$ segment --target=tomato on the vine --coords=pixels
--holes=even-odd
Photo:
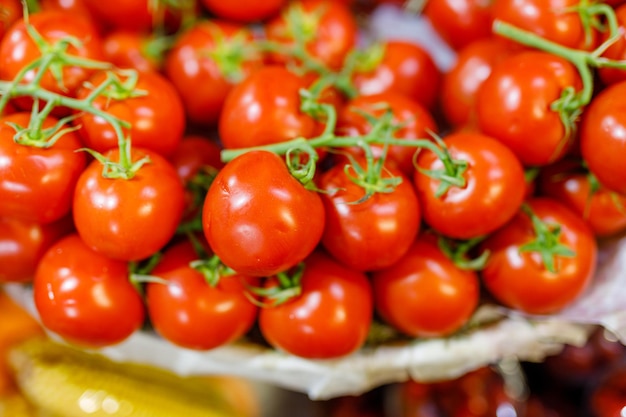
[[[626,4],[624,4],[615,8],[615,14],[618,24],[618,36],[616,40],[610,44],[602,54],[602,57],[605,58],[617,61],[622,61],[626,59]],[[607,68],[598,68],[598,74],[604,85],[609,85],[617,83],[621,81],[626,81],[626,71],[622,68]],[[603,34],[603,41],[607,41],[610,35],[609,31]]]
[[[105,59],[110,62],[118,68],[125,69],[134,69],[140,72],[156,72],[160,70],[162,58],[159,50],[151,51],[151,42],[157,42],[144,33],[125,30],[112,30],[103,36],[103,49]]]
[[[0,40],[2,39],[8,28],[22,16],[22,3],[18,0],[4,0],[0,5]]]
[[[218,0],[200,0],[201,4],[212,13],[221,18],[242,23],[251,23],[267,19],[273,17],[279,13],[283,7],[287,4],[287,0],[265,0],[261,1],[255,0],[232,0],[228,1]]]
[[[493,2],[488,0],[429,0],[424,7],[423,13],[428,19],[440,36],[454,49],[458,51],[475,41],[485,39],[491,37],[492,11],[492,6]]]

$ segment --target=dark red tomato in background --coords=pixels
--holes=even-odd
[[[366,275],[342,265],[322,252],[315,252],[305,262],[304,270],[301,280],[301,294],[279,305],[270,305],[261,309],[259,316],[259,326],[264,337],[274,348],[300,357],[314,359],[327,359],[345,356],[359,349],[365,342],[371,324],[373,307],[372,289]],[[275,283],[270,280],[269,287]]]
[[[480,295],[478,278],[475,272],[460,269],[438,248],[436,235],[427,233],[420,236],[401,259],[388,267],[373,273],[372,278],[376,310],[385,321],[403,333],[413,337],[437,337],[449,335],[458,330],[467,323],[477,307]]]
[[[155,72],[160,70],[162,58],[157,52],[156,56],[149,48],[152,39],[145,33],[133,31],[118,29],[109,32],[103,36],[103,47],[105,59],[110,62],[118,68],[127,69],[134,69],[140,72]]]
[[[439,34],[453,49],[460,50],[474,41],[491,37],[491,28],[492,20],[491,11],[493,2],[489,0],[429,0],[424,7],[423,13],[428,19]]]
[[[215,178],[207,194],[203,209],[203,229],[210,246],[223,263],[241,274],[256,276],[268,276],[287,270],[305,259],[319,243],[324,229],[324,208],[318,193],[307,189],[291,175],[281,157],[268,151],[252,151],[245,153],[226,164]]]
[[[91,14],[106,27],[110,29],[123,29],[137,31],[148,31],[152,28],[157,25],[163,24],[164,6],[171,2],[153,2],[149,0],[115,0],[108,2],[103,2],[99,0],[83,0]]]
[[[0,217],[12,217],[36,223],[48,223],[60,219],[69,213],[76,183],[86,165],[86,153],[76,151],[83,146],[76,132],[68,131],[61,135],[53,146],[46,148],[22,145],[14,141],[15,130],[6,123],[14,123],[22,127],[28,127],[30,120],[30,113],[15,113],[0,119],[0,159],[4,162],[0,163]],[[52,117],[47,117],[42,124],[43,129],[53,128],[59,121]]]
[[[616,40],[602,53],[602,57],[613,60],[620,61],[626,60],[626,4],[625,4],[615,8],[615,13],[617,20],[619,29],[619,34]],[[614,68],[599,68],[598,71],[599,76],[604,85],[614,84],[621,81],[626,81],[626,72],[624,69]],[[610,34],[608,30],[602,34],[603,41],[607,40]]]
[[[596,388],[591,393],[587,402],[594,417],[621,417],[624,413],[624,404],[626,404],[626,367],[623,363],[616,366],[608,372],[600,379]]]
[[[260,21],[277,15],[283,7],[287,4],[287,0],[265,0],[261,1],[255,0],[231,0],[227,1],[217,0],[201,0],[202,5],[209,11],[218,17],[228,20],[244,23],[250,23]]]
[[[116,344],[125,340],[142,326],[145,316],[143,300],[128,278],[128,266],[126,262],[113,260],[88,248],[78,235],[72,234],[60,240],[47,251],[38,265],[33,285],[33,293],[35,304],[43,325],[70,343],[95,348]]]
[[[8,28],[22,16],[22,3],[18,0],[0,0],[0,41],[4,35]]]
[[[592,232],[583,219],[557,200],[545,197],[528,200],[528,204],[537,217],[551,228],[560,227],[558,242],[576,253],[574,257],[554,256],[555,272],[550,272],[537,251],[520,251],[520,247],[537,239],[530,217],[521,211],[505,226],[494,233],[481,245],[482,249],[491,251],[487,264],[481,273],[483,282],[490,293],[500,302],[508,307],[532,314],[550,314],[559,311],[577,299],[592,281],[596,268],[597,244]]]

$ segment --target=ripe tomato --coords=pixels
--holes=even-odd
[[[619,35],[616,41],[613,43],[603,52],[602,57],[613,60],[621,61],[626,59],[626,3],[614,9],[619,27]],[[602,82],[606,85],[614,84],[621,81],[626,81],[626,70],[615,68],[605,68],[598,68],[598,74]],[[609,31],[603,34],[603,41],[607,40],[609,36]]]
[[[0,3],[0,41],[4,35],[8,28],[22,16],[22,3],[18,0],[2,0]]]
[[[412,337],[436,337],[449,335],[465,325],[477,307],[480,295],[478,278],[475,272],[459,269],[438,247],[435,235],[428,233],[420,236],[411,246],[404,256],[393,264],[372,274],[372,284],[374,292],[376,310],[385,321],[400,331]]]
[[[170,163],[157,153],[139,148],[133,148],[132,161],[137,161],[145,156],[149,157],[150,161],[141,167],[131,180],[103,178],[101,162],[95,160],[88,166],[78,180],[73,203],[73,214],[76,228],[81,237],[90,248],[110,258],[130,261],[146,258],[157,252],[173,237],[183,213],[184,196],[183,186],[176,172]],[[117,161],[119,157],[119,150],[111,150],[104,155],[112,161]]]
[[[520,247],[538,239],[529,216],[521,211],[506,225],[487,238],[481,249],[490,251],[490,256],[486,265],[482,272],[482,280],[488,290],[495,298],[506,306],[532,314],[550,314],[558,311],[570,304],[584,291],[591,282],[596,268],[597,244],[590,229],[581,217],[556,200],[544,197],[527,200],[533,213],[552,230],[556,227],[561,228],[555,242],[564,245],[574,252],[574,256],[568,257],[557,255],[553,257],[555,266],[553,273],[548,269],[539,252],[535,251],[521,251]]]
[[[563,157],[572,146],[572,130],[567,131],[558,113],[551,109],[552,102],[560,98],[565,88],[573,88],[579,91],[582,85],[577,71],[573,65],[564,59],[548,53],[537,51],[519,52],[508,57],[495,67],[490,75],[479,88],[476,101],[478,125],[483,132],[499,140],[511,148],[524,165],[545,165]]]
[[[206,350],[233,342],[247,333],[255,322],[259,308],[244,295],[249,286],[259,287],[260,279],[236,275],[220,277],[216,286],[209,285],[202,273],[191,267],[190,262],[198,259],[193,247],[187,239],[165,251],[161,262],[150,274],[159,277],[166,282],[149,282],[146,287],[146,298],[149,317],[156,331],[163,337],[176,345],[191,349]]]
[[[297,137],[313,137],[319,129],[319,124],[314,118],[300,110],[300,90],[308,86],[308,80],[293,73],[281,66],[268,66],[258,70],[241,83],[233,88],[224,103],[221,116],[218,124],[220,137],[224,148],[243,148],[287,141]]]
[[[39,5],[41,10],[56,11],[64,13],[73,16],[79,16],[90,21],[98,31],[101,34],[105,32],[103,25],[93,14],[89,9],[87,5],[87,0],[39,0]]]
[[[269,40],[280,43],[286,48],[293,46],[298,38],[304,39],[304,43],[307,51],[311,56],[332,69],[336,70],[341,68],[348,53],[355,47],[357,39],[357,25],[354,17],[348,6],[340,2],[327,0],[295,0],[290,2],[280,15],[269,21],[265,27],[266,35]],[[284,56],[279,52],[271,54],[272,62],[281,63],[293,60],[288,56]]]
[[[86,157],[84,152],[77,152],[82,146],[77,133],[69,131],[64,134],[49,148],[18,144],[14,140],[15,130],[6,123],[10,122],[26,128],[30,121],[30,113],[15,113],[0,119],[0,179],[0,217],[12,217],[36,223],[48,223],[60,219],[70,212],[74,187],[86,165]],[[52,128],[59,121],[52,117],[47,117],[42,124],[43,129]]]
[[[93,106],[129,123],[132,127],[123,130],[125,135],[130,136],[133,146],[152,150],[168,158],[174,151],[182,139],[185,126],[185,115],[183,105],[176,91],[170,82],[164,77],[155,72],[139,73],[135,91],[140,94],[136,96],[108,97],[102,94],[93,101]],[[79,116],[76,123],[81,126],[79,132],[86,146],[93,150],[102,153],[118,147],[118,138],[111,124],[101,117],[88,113],[84,113]],[[79,90],[78,99],[85,99],[96,88],[106,80],[107,76],[105,72],[99,72],[90,78],[88,84]],[[124,82],[126,77],[121,77]]]
[[[440,36],[455,50],[460,50],[475,41],[491,37],[492,15],[491,17],[492,1],[484,0],[463,0],[459,1],[447,0],[429,0],[426,4],[423,13],[426,16]]]
[[[287,2],[287,0],[266,0],[262,1],[250,0],[232,0],[228,1],[216,0],[200,0],[203,6],[212,13],[221,18],[242,23],[250,23],[266,19],[272,17],[278,13]]]
[[[71,216],[67,216],[57,221],[46,224],[40,224],[8,217],[0,217],[0,282],[29,282],[33,280],[37,263],[50,246],[64,235],[69,233],[73,227]]]
[[[110,2],[104,3],[99,0],[83,0],[91,14],[104,26],[114,29],[123,29],[137,31],[146,31],[152,27],[155,19],[155,11],[151,10],[151,6],[153,3],[147,0],[115,0]]]
[[[126,262],[113,260],[88,248],[78,235],[70,234],[60,240],[47,251],[39,263],[36,272],[33,285],[35,305],[45,327],[70,342],[78,345],[96,348],[119,343],[125,340],[142,326],[145,315],[143,302],[139,294],[128,279],[128,270]]]
[[[268,306],[261,309],[258,322],[264,338],[275,348],[300,357],[315,359],[327,359],[341,357],[356,351],[364,344],[370,327],[373,313],[373,299],[371,286],[365,274],[351,269],[338,263],[322,252],[315,252],[305,262],[304,271],[301,278],[301,294],[281,304]],[[276,283],[271,281],[270,286]]]
[[[232,87],[243,79],[261,65],[261,57],[254,53],[241,52],[245,48],[249,49],[252,39],[252,33],[242,26],[216,20],[199,22],[178,37],[173,47],[166,56],[164,66],[165,73],[180,94],[185,107],[187,116],[192,123],[200,125],[213,125],[217,122],[225,99]]]
[[[601,417],[621,417],[624,413],[624,404],[626,404],[626,368],[623,364],[616,366],[609,370],[607,374],[602,377],[597,385],[593,390],[588,400],[589,406],[594,416]]]
[[[415,172],[414,179],[425,222],[438,232],[446,236],[459,239],[467,239],[485,235],[492,232],[502,226],[514,216],[520,207],[525,195],[525,183],[523,167],[513,153],[505,146],[491,137],[470,131],[451,134],[445,138],[445,143],[453,160],[467,161],[468,167],[462,175],[466,182],[465,187],[451,186],[442,196],[437,196],[441,181],[419,171]],[[444,164],[432,151],[423,149],[418,156],[417,165],[421,170],[444,170]]]
[[[150,38],[146,35],[140,32],[117,29],[109,32],[103,38],[103,47],[105,59],[113,64],[118,68],[127,69],[134,69],[140,72],[154,72],[159,71],[161,64],[161,56],[152,54],[146,48],[149,44]]]
[[[278,155],[265,151],[254,151],[245,153],[229,162],[216,176],[207,194],[203,209],[203,229],[210,246],[223,263],[241,274],[256,276],[267,276],[284,271],[296,265],[309,255],[320,241],[324,228],[324,208],[318,193],[308,190],[290,174],[284,161]]]
[[[613,191],[626,195],[626,167],[622,157],[626,151],[626,137],[624,133],[626,129],[626,80],[605,88],[592,101],[583,114],[580,132],[580,146],[582,156],[591,171],[604,186]]]
[[[355,270],[366,271],[384,268],[394,263],[407,251],[419,232],[421,218],[419,205],[415,191],[410,180],[394,167],[390,166],[383,169],[382,178],[388,179],[392,177],[401,178],[402,182],[392,192],[377,192],[363,202],[359,202],[365,195],[365,190],[350,179],[357,174],[352,167],[346,171],[343,164],[338,164],[320,176],[317,186],[325,192],[320,194],[324,205],[326,218],[322,244],[330,254],[340,262]],[[359,159],[359,165],[366,167],[364,159]]]
[[[382,45],[384,52],[380,61],[372,67],[355,71],[353,81],[360,95],[370,95],[391,92],[403,94],[420,103],[430,110],[434,110],[440,87],[442,75],[429,53],[421,47],[413,43],[397,40],[386,40]]]

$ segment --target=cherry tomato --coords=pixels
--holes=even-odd
[[[300,357],[315,359],[327,359],[345,356],[357,350],[364,344],[371,324],[373,308],[372,290],[366,275],[342,265],[323,253],[315,252],[306,260],[301,279],[301,294],[281,304],[268,306],[261,309],[258,322],[265,340],[275,348]]]
[[[564,59],[548,53],[536,51],[529,51],[515,54],[507,58],[494,68],[490,76],[482,84],[478,91],[476,100],[478,125],[483,132],[499,140],[511,148],[524,165],[545,165],[561,158],[568,152],[572,145],[572,129],[568,132],[562,122],[558,112],[551,109],[552,104],[562,96],[564,89],[573,87],[578,91],[582,86],[580,78],[574,66]]]
[[[445,137],[445,144],[453,160],[466,161],[468,166],[462,176],[465,180],[465,186],[451,186],[443,195],[437,196],[441,181],[419,170],[415,172],[414,179],[425,222],[438,232],[448,237],[460,239],[467,239],[485,235],[501,227],[515,215],[522,203],[526,189],[523,168],[513,153],[505,146],[491,137],[476,132],[459,132]],[[422,170],[444,170],[444,163],[431,150],[423,149],[418,156],[417,165]]]
[[[80,17],[90,21],[93,26],[97,29],[99,33],[104,33],[105,29],[102,24],[93,14],[89,9],[87,5],[87,0],[39,0],[39,5],[41,10],[57,11],[74,16],[80,16]]]
[[[18,0],[0,0],[0,41],[4,35],[8,28],[22,16],[22,3]]]
[[[375,298],[376,311],[388,323],[400,331],[412,337],[436,337],[448,335],[458,330],[467,323],[478,304],[480,291],[478,278],[475,272],[459,269],[439,248],[433,234],[424,234],[415,241],[403,257],[393,264],[372,274],[372,282]]]
[[[243,48],[249,49],[253,34],[242,26],[215,20],[211,21],[201,21],[179,36],[170,52],[165,57],[164,72],[178,91],[184,104],[187,116],[192,123],[200,125],[214,125],[219,118],[224,101],[233,86],[239,82],[261,65],[261,57],[255,53],[242,53]],[[234,59],[237,65],[232,66]]]
[[[626,195],[626,167],[621,156],[626,152],[626,137],[624,133],[626,129],[626,80],[603,89],[592,101],[583,114],[580,132],[580,146],[582,156],[590,170],[605,187],[618,193]]]
[[[379,45],[384,49],[380,61],[367,68],[357,69],[353,76],[353,81],[360,95],[368,95],[392,92],[403,94],[420,103],[430,110],[434,110],[439,92],[442,75],[429,53],[421,47],[413,43],[397,40],[388,40]]]
[[[626,4],[625,4],[615,8],[615,15],[617,19],[619,30],[618,38],[602,53],[602,57],[613,60],[620,61],[626,60]],[[621,81],[626,81],[626,72],[624,69],[603,67],[598,69],[598,73],[601,80],[605,85],[614,84]],[[608,40],[609,34],[608,30],[603,35],[603,41]]]
[[[105,59],[110,62],[118,68],[127,69],[134,69],[140,72],[154,72],[159,71],[162,57],[158,54],[154,54],[148,48],[150,45],[151,39],[146,35],[140,32],[119,29],[108,32],[103,38],[103,47]]]
[[[113,260],[88,248],[78,235],[72,234],[61,239],[45,253],[37,268],[33,285],[35,305],[45,327],[73,344],[95,348],[116,344],[125,340],[142,326],[145,315],[143,301],[128,278],[128,268],[126,262]]]
[[[74,187],[86,165],[86,156],[84,152],[76,152],[83,147],[76,132],[67,131],[51,147],[42,147],[16,143],[13,138],[16,131],[6,123],[14,123],[22,127],[28,127],[30,120],[30,113],[15,113],[0,119],[0,191],[0,217],[13,217],[36,223],[48,223],[60,219],[70,212]],[[47,129],[55,126],[59,120],[48,116],[43,122],[42,128]]]
[[[287,0],[266,0],[262,1],[248,0],[232,0],[228,1],[214,0],[200,0],[204,7],[212,13],[221,18],[244,23],[251,23],[269,18],[279,13],[282,8],[287,2]]]
[[[455,50],[460,50],[475,41],[491,37],[492,18],[491,14],[493,2],[488,0],[463,0],[459,1],[449,0],[429,0],[426,4],[423,13],[431,23],[434,28],[445,41]]]
[[[146,31],[153,27],[154,22],[158,12],[151,10],[153,3],[148,0],[116,0],[106,3],[99,0],[84,0],[85,4],[92,15],[105,26],[115,29],[122,29],[138,31]],[[158,5],[162,3],[155,3]]]
[[[483,243],[482,248],[491,251],[486,267],[482,270],[482,279],[487,289],[495,298],[506,306],[533,314],[550,314],[561,310],[579,297],[591,282],[596,268],[597,244],[590,229],[581,217],[556,200],[544,197],[528,200],[528,204],[534,214],[552,230],[556,227],[560,228],[556,241],[574,252],[574,256],[570,257],[554,255],[554,272],[550,271],[538,251],[532,250],[522,251],[520,247],[538,239],[530,217],[521,211],[505,226],[494,233]]]
[[[162,76],[154,72],[139,73],[135,88],[129,95],[115,96],[100,95],[93,102],[93,106],[131,124],[129,129],[123,129],[123,133],[131,138],[133,145],[154,151],[168,158],[174,151],[182,139],[185,126],[185,115],[183,105],[176,91],[170,82]],[[77,119],[76,123],[81,126],[79,132],[86,146],[95,151],[103,153],[111,149],[118,148],[118,138],[111,124],[101,117],[88,113],[84,113]],[[107,73],[99,72],[89,79],[89,83],[78,92],[78,99],[85,99],[90,93],[107,79]],[[124,82],[127,77],[121,77]]]
[[[184,201],[184,191],[183,186],[173,166],[157,153],[139,148],[133,148],[132,161],[135,162],[147,155],[151,160],[142,166],[131,180],[119,178],[111,179],[102,176],[102,164],[98,161],[93,161],[85,170],[78,180],[73,205],[73,212],[76,228],[81,237],[90,248],[106,256],[116,259],[132,261],[149,257],[162,248],[173,237],[182,216]],[[119,160],[119,150],[112,150],[103,155],[113,161]]]
[[[394,263],[407,251],[419,232],[421,219],[419,203],[411,181],[398,170],[390,166],[384,168],[381,177],[386,180],[392,177],[399,178],[403,181],[390,192],[376,192],[364,201],[365,189],[351,179],[357,175],[354,168],[345,169],[343,164],[338,164],[320,176],[317,187],[324,191],[321,195],[325,210],[325,225],[322,244],[330,254],[340,262],[355,270],[364,271],[374,270],[387,267]],[[367,168],[364,158],[358,161],[362,168]]]
[[[318,193],[308,190],[291,175],[281,157],[268,151],[254,151],[245,153],[229,162],[216,176],[207,194],[203,209],[203,229],[210,246],[223,263],[241,274],[256,276],[267,276],[287,270],[302,261],[314,250],[321,238],[324,228],[324,208]]]
[[[165,251],[162,262],[152,270],[151,274],[165,280],[165,282],[149,282],[146,287],[146,300],[151,323],[160,335],[176,345],[191,349],[206,350],[233,342],[247,333],[255,322],[259,308],[244,295],[250,286],[258,287],[259,279],[236,275],[222,276],[216,285],[210,285],[205,279],[203,274],[190,266],[190,262],[197,259],[193,246],[186,240]]]

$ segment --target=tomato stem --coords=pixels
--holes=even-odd
[[[486,250],[481,253],[478,257],[472,259],[468,259],[468,252],[473,249],[487,237],[485,236],[478,237],[464,241],[454,241],[440,235],[437,242],[440,250],[460,269],[474,271],[481,270],[485,267],[490,255],[490,251]]]

